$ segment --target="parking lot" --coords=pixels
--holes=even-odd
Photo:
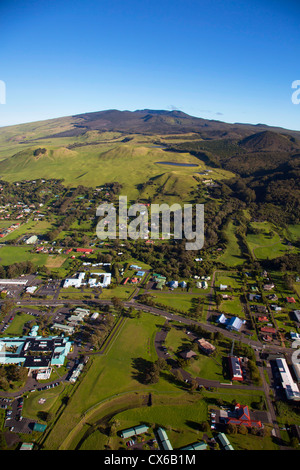
[[[0,406],[5,409],[5,421],[4,426],[12,432],[21,433],[30,433],[32,432],[35,421],[23,417],[22,414],[24,399],[20,397],[13,400],[12,399],[2,398],[0,400]]]
[[[56,293],[57,294],[58,294],[61,286],[61,281],[57,280],[53,281],[49,281],[44,285],[39,288],[36,292],[35,295],[42,296],[50,296],[54,297]]]

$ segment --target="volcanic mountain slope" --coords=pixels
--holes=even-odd
[[[258,152],[262,151],[267,152],[292,152],[300,149],[300,141],[291,136],[279,134],[271,131],[265,131],[248,136],[238,143],[241,147],[249,151]]]
[[[117,171],[122,170],[120,177],[123,181],[127,172],[132,175],[139,169],[140,176],[137,185],[143,184],[148,173],[144,165],[151,165],[151,177],[158,172],[155,161],[174,159],[174,154],[181,155],[185,153],[211,167],[223,169],[244,176],[275,169],[282,165],[292,161],[296,155],[300,153],[300,132],[270,127],[264,125],[232,124],[190,116],[180,111],[152,110],[146,109],[134,111],[109,110],[8,127],[0,129],[0,176],[11,181],[23,178],[51,177],[66,178],[69,182],[90,184],[94,185],[96,180],[103,182],[104,177],[112,178]],[[149,155],[142,147],[153,149],[151,163],[147,160]],[[33,156],[40,147],[45,152],[38,159]],[[155,148],[160,149],[160,154],[154,152]]]
[[[247,124],[230,124],[215,120],[209,120],[191,116],[180,111],[151,110],[145,109],[146,110],[128,111],[110,110],[76,115],[72,116],[74,123],[72,127],[62,132],[48,134],[44,137],[51,138],[78,136],[82,135],[91,130],[121,132],[126,133],[137,133],[150,135],[183,134],[192,132],[198,133],[200,138],[207,139],[232,139],[239,140],[259,131],[271,130],[275,132],[285,132],[290,135],[300,139],[300,132],[270,127],[262,124],[255,125]]]

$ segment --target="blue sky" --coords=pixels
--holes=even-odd
[[[178,109],[195,116],[229,122],[262,123],[300,130],[300,106],[292,103],[292,82],[300,79],[300,30],[299,26],[300,6],[298,2],[275,0],[139,0],[21,0],[0,0],[0,80],[6,84],[6,104],[0,104],[0,126],[40,120],[107,109]]]

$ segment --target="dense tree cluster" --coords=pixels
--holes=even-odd
[[[0,365],[0,389],[7,391],[17,382],[23,382],[27,379],[28,373],[28,369],[14,364],[4,365]]]

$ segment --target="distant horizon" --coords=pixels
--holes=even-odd
[[[261,122],[256,122],[226,121],[225,119],[204,117],[201,115],[191,114],[181,109],[175,109],[157,108],[157,109],[146,107],[142,107],[137,109],[123,109],[113,108],[99,109],[91,111],[77,112],[74,114],[67,114],[39,119],[36,119],[24,122],[18,122],[10,124],[4,125],[0,125],[0,131],[7,127],[11,127],[48,121],[53,120],[79,116],[85,114],[90,114],[100,112],[112,111],[129,112],[135,112],[148,110],[154,112],[160,111],[169,112],[181,112],[191,117],[212,121],[221,122],[227,124],[235,125],[263,126],[277,128],[291,131],[300,132],[300,128],[296,129],[297,128],[284,127],[278,124],[269,124]]]

